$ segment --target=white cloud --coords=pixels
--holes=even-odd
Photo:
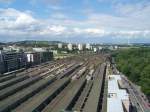
[[[106,31],[105,33],[105,30],[98,28],[74,28],[73,31],[77,36],[77,34],[80,35],[84,35],[97,36],[101,36],[105,35]]]
[[[40,35],[59,35],[64,33],[65,35],[65,31],[67,28],[63,26],[56,26],[52,25],[54,26],[48,26],[47,28],[43,29],[40,31],[39,32]]]
[[[57,13],[53,14],[49,17],[56,19],[67,19],[69,18],[65,15],[61,13]]]
[[[36,20],[30,15],[26,13],[18,11],[14,9],[10,8],[6,9],[0,9],[0,29],[6,29],[10,30],[21,29],[27,28],[31,26],[36,23],[37,23],[37,20]]]
[[[118,37],[130,38],[134,39],[132,38],[143,38],[144,37],[149,38],[150,34],[150,30],[146,30],[140,31],[137,30],[133,31],[125,31],[111,32],[110,34],[115,36]]]
[[[129,31],[125,30],[113,31],[105,30],[101,28],[74,28],[73,31],[76,35],[83,35],[89,37],[102,37],[100,38],[108,36],[113,37],[126,38],[124,39],[129,38],[134,38],[145,37],[149,38],[150,34],[150,30],[141,30],[143,31],[139,30],[133,30],[131,31],[127,30]]]
[[[62,7],[55,5],[49,5],[49,8],[53,10],[57,10],[55,11],[60,10],[64,10],[64,7],[60,6]]]
[[[0,0],[0,3],[10,3],[14,1],[15,0]]]
[[[120,15],[130,17],[139,17],[142,18],[140,17],[147,18],[150,16],[150,15],[149,11],[150,13],[150,1],[148,2],[144,2],[140,1],[142,2],[138,2],[134,4],[120,4],[122,3],[118,4],[115,5],[115,9]]]
[[[113,15],[109,14],[93,13],[89,13],[88,16],[88,22],[92,24],[96,24],[95,25],[103,27],[107,29],[122,30],[149,30],[150,28],[150,23],[149,19],[150,15],[150,7],[147,7],[142,10],[138,11],[134,11],[134,13],[130,13],[125,15]],[[123,12],[122,13],[122,14],[126,12],[125,11]]]
[[[79,21],[71,19],[60,13],[60,15],[58,14],[52,15],[55,17],[45,20],[38,19],[33,17],[32,13],[27,13],[31,11],[26,11],[22,12],[12,8],[7,8],[9,9],[0,9],[0,35],[10,36],[15,37],[15,36],[24,37],[31,37],[36,36],[38,39],[38,36],[43,37],[53,37],[57,36],[62,37],[74,37],[78,36],[83,37],[98,37],[102,38],[107,36],[108,37],[130,38],[134,38],[145,37],[150,38],[150,26],[149,26],[145,24],[149,24],[149,21],[144,21],[146,22],[138,23],[142,20],[134,20],[133,17],[125,17],[125,18],[121,16],[119,17],[110,15],[93,13],[92,14],[88,14],[88,19],[83,21]],[[66,18],[65,20],[61,18]]]
[[[63,0],[42,0],[48,3],[58,3]]]

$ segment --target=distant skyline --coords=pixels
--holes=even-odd
[[[84,43],[88,42],[89,43],[129,43],[127,42],[134,43],[150,43],[150,0],[0,0],[0,42],[20,41],[25,40],[42,40],[53,41],[57,40],[59,41],[79,43],[79,42]]]

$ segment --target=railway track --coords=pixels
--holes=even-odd
[[[59,92],[62,89],[68,84],[70,80],[67,78],[63,78],[65,79],[61,79],[56,81],[52,84],[46,88],[41,91],[37,94],[25,102],[14,110],[14,112],[26,112],[39,111],[43,108],[46,103],[51,101]]]
[[[11,110],[16,107],[20,104],[27,100],[27,99],[31,97],[37,93],[45,87],[52,83],[55,79],[56,78],[52,78],[52,77],[48,79],[45,79],[41,80],[36,83],[32,85],[27,88],[26,88],[21,91],[20,91],[4,100],[0,103],[0,112],[10,111]]]
[[[103,79],[105,72],[105,66],[103,65],[101,65],[100,68],[98,66],[98,70],[96,70],[94,79],[93,86],[88,98],[86,104],[85,102],[85,106],[83,110],[85,112],[99,112],[101,108],[100,105],[101,107],[101,103],[100,101],[101,97],[100,97],[102,93],[102,87]]]
[[[105,73],[105,64],[101,64],[100,58],[96,55],[95,57],[91,56],[84,59],[81,55],[80,59],[76,57],[68,58],[62,60],[50,62],[36,66],[20,72],[15,72],[8,74],[6,74],[0,77],[0,112],[7,112],[11,111],[16,112],[50,112],[71,111],[96,112],[100,112],[103,94],[104,83]]]
[[[79,81],[73,82],[65,89],[64,90],[58,97],[57,99],[57,96],[55,100],[54,98],[54,101],[47,106],[43,111],[46,112],[58,112],[62,110],[70,110],[72,107],[77,98],[80,93],[82,89],[85,85],[86,81],[84,78],[80,78],[82,79],[77,80]],[[59,102],[60,97],[61,99]],[[64,97],[61,97],[62,96]]]

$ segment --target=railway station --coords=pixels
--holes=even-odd
[[[83,55],[78,55],[71,57],[64,58],[50,61],[43,62],[43,63],[32,66],[28,68],[24,68],[5,73],[0,75],[0,112],[107,112],[131,112],[130,109],[131,106],[128,92],[126,88],[122,82],[122,77],[119,75],[114,75],[110,73],[109,74],[111,66],[109,59],[110,59],[109,55],[97,54],[88,55],[81,54]],[[115,71],[111,68],[112,72]]]
[[[0,112],[11,112],[9,111],[16,112],[58,112],[63,111],[96,112],[100,112],[102,109],[102,105],[105,99],[103,101],[104,89],[104,85],[106,78],[106,72],[107,64],[105,63],[106,57],[100,55],[94,54],[96,55],[88,55],[71,57],[52,61],[48,61],[32,67],[25,69],[14,71],[0,75]]]

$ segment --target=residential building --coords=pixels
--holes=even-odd
[[[73,49],[72,44],[70,42],[67,47],[68,47],[68,50],[72,51]]]
[[[83,50],[83,45],[82,44],[78,44],[78,50]]]
[[[86,49],[88,49],[89,50],[91,46],[90,45],[88,42],[86,45]]]
[[[93,52],[97,52],[97,48],[92,49],[95,51]]]
[[[63,43],[58,43],[58,48],[60,48],[61,49],[63,45],[61,44]]]

